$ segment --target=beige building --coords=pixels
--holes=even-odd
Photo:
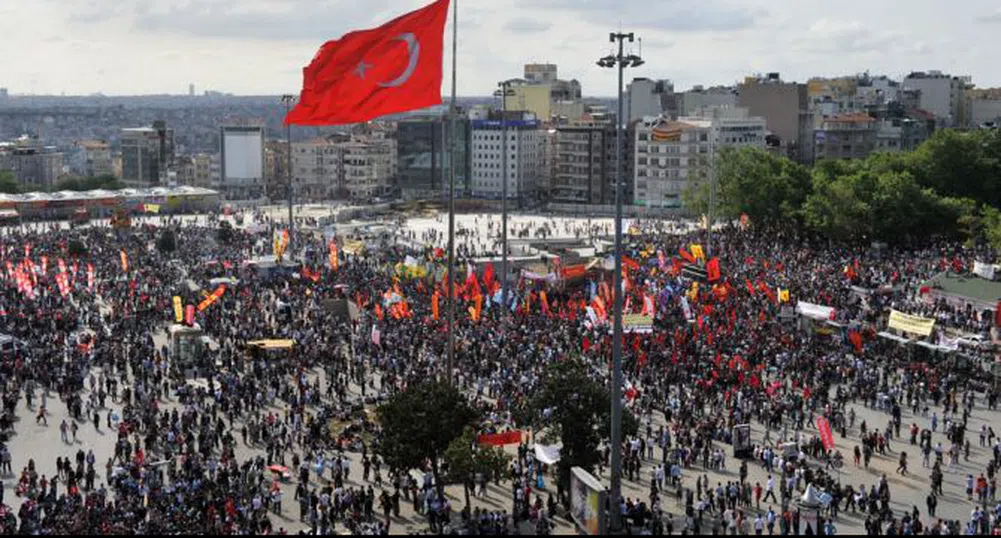
[[[592,126],[575,126],[557,127],[555,135],[555,153],[554,174],[550,183],[549,195],[552,202],[575,204],[603,204],[607,161],[605,156],[608,130],[602,124]]]
[[[764,76],[747,77],[739,87],[738,105],[749,110],[750,115],[764,118],[767,123],[767,127],[781,153],[798,162],[810,163],[813,159],[813,118],[810,110],[808,89],[807,85],[782,81],[778,73],[770,73]]]
[[[1001,88],[986,88],[984,89],[967,89],[965,94],[967,118],[964,126],[968,128],[976,128],[989,125],[998,126],[1001,122]]]
[[[296,199],[316,201],[343,198],[367,201],[376,196],[382,195],[392,189],[396,174],[396,147],[394,139],[340,134],[293,144],[293,191]]]
[[[84,175],[88,177],[107,176],[114,175],[114,171],[110,146],[107,142],[99,140],[84,140],[78,141],[74,144],[82,154],[84,169]]]
[[[45,146],[35,139],[24,137],[12,143],[0,143],[0,170],[10,171],[25,191],[51,191],[63,173],[64,161],[64,154],[60,152],[53,146]]]
[[[213,182],[212,171],[213,158],[210,154],[198,153],[200,154],[178,156],[176,159],[177,175],[177,182],[181,185],[191,186],[205,188],[210,188]]]
[[[539,85],[519,84],[521,85],[512,85],[510,94],[505,97],[504,107],[508,110],[514,110],[527,111],[533,113],[536,118],[547,119],[552,116],[552,102],[550,85],[537,84]]]
[[[879,127],[875,119],[864,113],[847,113],[836,116],[824,118],[820,126],[815,132],[815,155],[817,160],[828,159],[864,159],[877,148]],[[884,132],[884,143],[888,133]]]

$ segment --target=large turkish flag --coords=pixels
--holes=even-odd
[[[442,59],[444,28],[447,19],[449,0],[439,0],[422,9],[403,15],[377,28],[352,32],[324,44],[304,72],[304,84],[298,104],[285,118],[286,124],[309,125],[331,125],[364,122],[380,116],[429,107],[441,103]]]

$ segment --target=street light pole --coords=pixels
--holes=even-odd
[[[501,235],[502,243],[502,301],[501,316],[504,317],[508,303],[508,214],[507,210],[508,194],[508,180],[509,176],[507,159],[508,151],[507,127],[506,123],[506,100],[509,81],[499,83],[501,88],[502,112],[501,118],[502,142],[501,146],[502,156],[502,231]]]
[[[448,232],[448,278],[447,291],[448,295],[447,372],[447,383],[451,386],[453,382],[455,337],[454,333],[455,317],[455,291],[454,287],[455,273],[455,191],[455,130],[453,125],[449,147],[449,209]],[[456,80],[457,68],[457,18],[458,0],[454,0],[452,4],[453,10],[452,63],[451,99],[448,116],[448,124],[451,125],[457,112],[457,84]],[[444,134],[446,125],[443,121],[442,128]],[[445,149],[443,146],[442,151],[444,156]]]
[[[637,67],[645,63],[638,55],[624,55],[624,42],[634,42],[634,33],[610,33],[610,42],[618,44],[618,56],[604,56],[596,63],[601,67],[607,68],[618,67],[618,73],[616,131],[616,145],[615,202],[616,208],[614,253],[614,303],[611,394],[611,429],[610,433],[611,463],[610,497],[609,502],[610,520],[609,531],[614,533],[622,530],[622,520],[620,511],[622,467],[621,460],[622,430],[622,338],[623,334],[622,319],[623,301],[622,292],[622,222],[623,216],[622,197],[622,169],[624,105],[622,97],[624,69],[628,67]]]
[[[288,219],[289,234],[291,238],[293,227],[293,182],[291,132],[291,124],[286,122],[286,156]],[[290,94],[285,94],[280,97],[282,102],[286,106],[286,118],[295,100],[295,96]]]

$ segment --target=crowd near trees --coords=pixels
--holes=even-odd
[[[874,153],[864,160],[823,160],[811,169],[778,155],[757,148],[728,148],[722,151],[717,162],[716,218],[730,220],[746,214],[755,226],[807,230],[835,240],[853,242],[880,241],[891,243],[917,242],[936,237],[945,237],[968,241],[988,240],[996,249],[1001,247],[1001,133],[996,130],[961,131],[941,130],[912,152]],[[684,194],[693,211],[704,213],[709,203],[710,184],[704,182]]]

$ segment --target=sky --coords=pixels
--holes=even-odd
[[[977,87],[1001,86],[1001,69],[995,53],[1001,34],[1001,5],[995,0],[645,0],[459,0],[458,92],[460,96],[489,96],[500,80],[522,76],[524,63],[558,63],[560,78],[580,80],[585,96],[615,96],[615,71],[597,67],[594,61],[610,52],[609,31],[633,32],[643,40],[632,48],[646,60],[645,66],[627,70],[625,77],[667,78],[681,91],[696,85],[731,84],[752,73],[780,72],[784,80],[803,81],[812,76],[833,76],[866,72],[899,78],[911,71],[936,69],[956,75],[971,75]],[[375,27],[431,0],[3,0],[0,4],[0,85],[14,94],[186,94],[190,82],[199,94],[207,89],[245,95],[297,93],[301,87],[303,69],[323,42],[351,30]],[[450,93],[451,21],[447,29],[443,93]]]

